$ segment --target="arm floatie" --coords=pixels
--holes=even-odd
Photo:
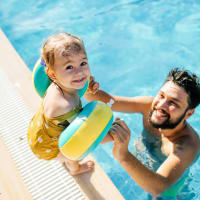
[[[51,82],[50,78],[48,76],[45,71],[45,68],[46,66],[43,60],[41,59],[39,59],[36,63],[33,70],[33,84],[35,88],[35,89],[40,96],[40,97],[44,97],[45,93]],[[81,98],[85,93],[88,87],[89,83],[88,81],[87,81],[84,87],[78,90],[78,93]]]
[[[112,111],[110,107],[104,103],[99,101],[94,101],[87,104],[76,118],[72,122],[61,134],[59,138],[59,149],[68,159],[73,160],[78,160],[82,159],[95,149],[98,145],[103,139],[108,132],[113,122],[113,115]]]

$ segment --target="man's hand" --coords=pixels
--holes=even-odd
[[[113,151],[113,155],[119,162],[123,162],[127,157],[127,156],[129,153],[128,149],[128,145],[130,140],[130,130],[123,120],[121,120],[118,118],[117,117],[111,128],[109,134],[113,137],[114,143]]]
[[[88,94],[96,94],[96,93],[99,89],[99,83],[95,81],[94,77],[92,76],[90,76],[89,84],[88,88],[86,92]]]

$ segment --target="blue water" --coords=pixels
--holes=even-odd
[[[24,61],[31,70],[39,56],[41,46],[47,37],[55,33],[62,32],[68,32],[83,38],[87,51],[90,65],[92,73],[100,83],[101,88],[113,94],[129,96],[144,95],[155,95],[159,89],[168,71],[173,67],[184,67],[200,75],[200,1],[196,0],[120,0],[116,1],[112,0],[85,1],[81,0],[56,0],[36,1],[32,0],[26,1],[9,0],[0,4],[0,26]],[[100,145],[95,151],[94,155],[105,171],[112,180],[124,197],[128,200],[143,200],[147,199],[147,193],[134,183],[131,179],[112,156],[112,144]],[[200,199],[200,158],[191,169],[190,176],[180,194],[183,200],[195,200]],[[114,113],[115,117],[118,116],[124,119],[131,129],[132,133],[131,141],[129,146],[131,151],[133,148],[133,142],[140,134],[142,130],[142,119],[140,115],[133,114]],[[198,108],[193,116],[188,120],[199,133],[200,129],[200,125],[199,121],[200,109]]]

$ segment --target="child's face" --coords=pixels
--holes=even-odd
[[[87,80],[89,79],[90,75],[90,71],[87,58],[85,54],[82,51],[81,53],[75,54],[65,57],[62,56],[56,53],[55,55],[54,72],[55,79],[58,84],[60,84],[60,86],[66,89],[79,89],[83,88]]]

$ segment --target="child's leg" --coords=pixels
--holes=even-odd
[[[77,175],[85,173],[93,170],[94,166],[94,162],[92,161],[88,161],[81,163],[77,161],[73,161],[68,159],[64,156],[63,157],[62,153],[59,153],[59,154],[56,159],[60,160],[59,161],[65,165],[65,166],[69,171],[71,175]]]

